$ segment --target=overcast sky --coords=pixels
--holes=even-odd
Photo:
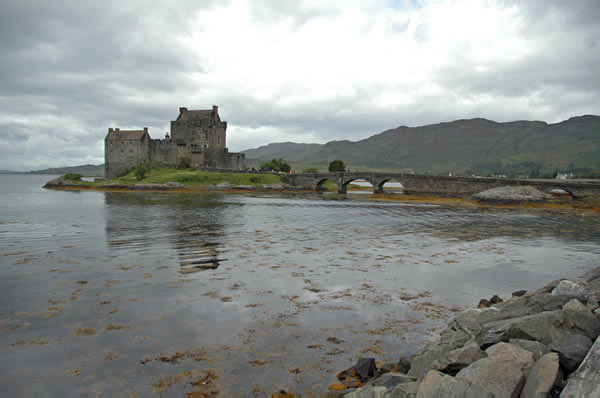
[[[132,128],[149,127],[152,138],[162,138],[183,105],[191,109],[206,109],[218,104],[221,118],[229,122],[227,139],[230,151],[239,151],[275,142],[323,143],[333,140],[358,140],[400,125],[414,126],[466,118],[482,117],[498,121],[533,120],[556,122],[584,114],[600,114],[600,0],[477,1],[375,0],[245,0],[118,1],[0,0],[0,169],[26,170],[69,165],[103,163],[103,141],[109,127]]]

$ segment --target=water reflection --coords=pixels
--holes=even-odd
[[[153,193],[128,194],[118,193],[105,193],[107,244],[116,249],[143,251],[159,248],[166,251],[174,250],[178,256],[180,267],[179,273],[187,274],[210,269],[217,269],[222,261],[227,259],[220,256],[224,231],[222,222],[224,208],[229,205],[220,199],[219,195],[164,195]]]

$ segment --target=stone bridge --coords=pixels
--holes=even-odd
[[[425,175],[398,173],[346,172],[327,173],[288,174],[288,181],[290,185],[319,191],[323,189],[322,185],[328,178],[338,184],[338,193],[345,194],[349,183],[359,179],[365,180],[372,184],[374,193],[382,193],[384,184],[391,180],[399,182],[403,185],[405,194],[426,194],[463,196],[475,194],[495,187],[513,185],[524,185],[533,186],[540,191],[548,193],[554,189],[562,189],[568,192],[573,197],[578,198],[593,195],[600,195],[600,181],[582,180],[562,180],[558,179],[544,180],[522,179],[524,180],[474,177],[460,177]]]

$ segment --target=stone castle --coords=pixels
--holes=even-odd
[[[105,178],[115,178],[138,164],[148,161],[158,161],[169,166],[176,166],[182,158],[190,158],[192,167],[199,168],[203,167],[238,170],[245,168],[245,155],[241,153],[229,153],[226,144],[226,136],[227,122],[221,120],[218,114],[218,107],[213,105],[212,110],[189,110],[184,107],[180,108],[179,115],[175,121],[171,121],[171,134],[166,134],[164,139],[151,139],[146,126],[141,130],[124,130],[109,128],[105,141]]]

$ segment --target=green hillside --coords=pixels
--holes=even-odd
[[[360,141],[333,141],[324,145],[283,143],[269,145],[256,149],[244,151],[249,159],[268,160],[277,156],[286,159],[285,154],[294,154],[288,159],[298,164],[325,165],[335,159],[342,159],[352,168],[409,170],[440,174],[495,174],[549,176],[556,172],[573,172],[579,176],[600,174],[600,117],[589,115],[572,118],[556,124],[549,124],[538,121],[520,121],[501,123],[479,118],[410,128],[404,126],[389,130]]]

